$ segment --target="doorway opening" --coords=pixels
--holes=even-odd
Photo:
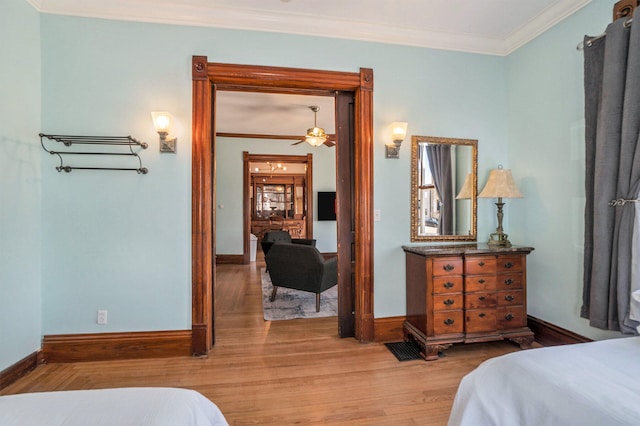
[[[205,56],[194,56],[192,62],[193,82],[192,169],[192,348],[193,354],[207,354],[215,341],[213,311],[215,267],[213,260],[215,249],[215,155],[215,98],[217,90],[233,88],[248,91],[268,91],[284,93],[322,93],[336,96],[337,186],[338,241],[339,333],[343,337],[350,333],[361,342],[373,341],[373,263],[372,256],[373,166],[372,115],[373,73],[371,69],[362,69],[357,73],[210,63]]]

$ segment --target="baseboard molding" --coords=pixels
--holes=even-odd
[[[51,335],[43,337],[42,350],[44,362],[76,362],[170,357],[191,355],[191,330],[131,332],[85,334]]]
[[[0,372],[0,390],[6,387],[32,371],[36,368],[40,360],[39,356],[40,352],[34,352],[11,366]]]
[[[529,315],[527,317],[527,324],[535,336],[535,341],[544,346],[554,346],[589,342],[593,340],[555,325]]]
[[[589,342],[593,340],[555,325],[531,316],[527,317],[528,326],[533,332],[535,336],[535,341],[544,346],[554,346]],[[401,341],[403,340],[403,324],[406,318],[402,315],[397,317],[378,318],[374,320],[375,330],[375,342],[383,343]]]
[[[405,316],[394,317],[378,318],[374,320],[374,341],[379,343],[394,342],[402,341],[404,339],[403,330],[403,324],[406,318]]]
[[[244,264],[244,255],[234,255],[224,254],[222,255],[216,255],[215,258],[216,264]]]

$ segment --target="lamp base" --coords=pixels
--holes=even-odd
[[[511,247],[511,243],[508,239],[508,235],[502,232],[496,232],[491,234],[490,235],[490,239],[489,237],[488,245],[492,247]]]

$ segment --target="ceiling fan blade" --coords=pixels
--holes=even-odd
[[[301,143],[305,142],[304,138],[303,140],[301,140],[291,144],[293,147],[293,145],[297,145]]]
[[[335,141],[328,139],[324,142],[324,146],[325,145],[329,147],[332,147],[336,145]]]

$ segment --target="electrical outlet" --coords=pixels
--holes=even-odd
[[[97,324],[104,325],[108,324],[107,323],[107,310],[98,310],[97,313]]]
[[[379,209],[374,209],[374,221],[377,222],[381,220],[381,210]]]

